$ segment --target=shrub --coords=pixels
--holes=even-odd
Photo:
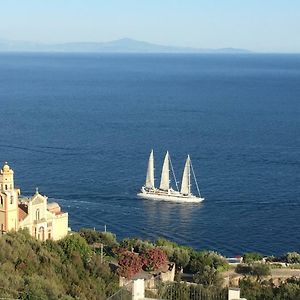
[[[258,261],[261,261],[263,257],[260,253],[252,252],[248,253],[245,253],[243,256],[243,262],[246,263],[250,263]]]
[[[122,240],[120,244],[120,247],[124,248],[130,251],[132,251],[132,250],[137,253],[141,253],[154,248],[154,244],[148,241],[144,241],[139,239],[131,239],[127,238],[123,240]]]
[[[110,232],[103,232],[97,231],[90,229],[82,228],[84,229],[80,229],[79,233],[86,241],[89,245],[91,245],[95,243],[101,243],[106,246],[110,247],[114,247],[118,245],[118,243],[116,239],[116,235]]]
[[[204,267],[201,271],[197,272],[194,276],[194,281],[199,284],[203,284],[205,286],[210,286],[221,287],[223,282],[223,278],[222,277],[218,271],[212,267],[207,265],[208,266],[204,266]]]
[[[249,265],[240,264],[235,268],[236,272],[241,274],[248,275],[256,276],[258,281],[261,277],[270,275],[271,274],[271,270],[269,265],[260,263],[255,263],[257,264]]]
[[[155,249],[150,249],[146,251],[141,254],[141,258],[143,263],[144,269],[148,271],[156,270],[166,265],[167,263],[167,257],[164,251],[158,248],[153,248]]]
[[[77,234],[67,237],[60,241],[51,241],[41,242],[33,238],[25,231],[11,232],[0,237],[0,262],[1,266],[0,271],[0,278],[1,284],[0,297],[24,299],[62,299],[66,300],[75,299],[105,299],[118,290],[118,280],[117,276],[111,273],[109,267],[105,264],[99,264],[100,256],[95,254],[91,257],[91,251],[85,240]]]
[[[300,264],[300,254],[296,252],[288,252],[285,257],[285,261],[288,263],[293,264]]]
[[[183,249],[179,248],[175,248],[171,259],[173,263],[174,261],[178,269],[182,269],[186,267],[188,264],[190,260],[190,256],[188,250]]]
[[[177,243],[164,239],[161,238],[157,240],[156,243],[157,246],[165,246],[173,248],[177,248],[180,246]]]
[[[228,268],[228,264],[226,260],[222,256],[215,252],[209,251],[202,251],[200,252],[194,253],[194,255],[190,260],[189,268],[192,273],[196,273],[204,269],[205,266],[208,266],[217,270],[218,269],[226,269]]]
[[[136,274],[141,271],[143,266],[143,262],[141,258],[138,254],[133,253],[129,251],[125,251],[119,256],[118,263],[119,267],[118,270],[118,274],[122,276],[127,278],[131,278]]]
[[[58,243],[64,252],[67,258],[71,258],[74,252],[78,252],[85,263],[87,262],[91,255],[91,250],[85,239],[83,238],[78,234],[73,234],[68,236],[63,239]]]
[[[258,281],[261,277],[270,275],[271,273],[270,267],[268,265],[264,264],[257,263],[257,264],[252,265],[251,275],[256,276],[257,276]]]

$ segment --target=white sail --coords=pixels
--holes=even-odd
[[[189,195],[191,193],[190,188],[191,187],[190,180],[190,168],[191,164],[190,163],[190,158],[188,154],[188,156],[185,165],[183,173],[182,181],[181,186],[181,194],[185,195]]]
[[[147,173],[146,177],[146,181],[145,186],[150,189],[154,189],[155,188],[154,183],[154,157],[153,150],[152,150],[149,157]]]
[[[169,190],[169,155],[168,150],[165,156],[162,171],[161,175],[160,188],[162,190]]]

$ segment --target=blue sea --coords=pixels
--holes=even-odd
[[[229,256],[237,255],[250,251],[258,251],[267,254],[281,254],[288,251],[300,251],[300,55],[258,54],[236,55],[130,54],[13,54],[1,53],[0,58],[0,162],[8,161],[15,172],[15,181],[24,195],[33,195],[36,187],[52,201],[57,201],[69,214],[70,226],[75,230],[86,227],[104,230],[104,225],[120,239],[128,236],[153,240],[160,237],[197,248],[215,250]],[[159,181],[164,153],[169,150],[177,177],[181,178],[185,157],[190,154],[201,191],[206,200],[201,204],[181,204],[137,199],[136,195],[145,180],[148,155],[154,149],[157,185]]]

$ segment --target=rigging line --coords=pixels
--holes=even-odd
[[[169,157],[169,159],[171,168],[175,182],[176,188],[178,192],[179,190],[177,181],[173,167],[173,163],[172,165],[170,154]]]
[[[190,159],[190,163],[192,171],[196,186],[197,190],[198,193],[200,198],[201,198],[201,195],[199,187],[197,181],[193,167],[192,162]]]

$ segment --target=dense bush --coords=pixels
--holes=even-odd
[[[203,270],[205,266],[208,266],[215,269],[216,270],[225,270],[228,268],[228,264],[226,260],[222,256],[215,252],[211,251],[202,251],[198,252],[195,252],[191,258],[189,266],[190,271],[193,273],[198,273],[198,272]]]
[[[210,266],[204,266],[202,270],[197,272],[194,276],[194,280],[196,283],[204,285],[204,286],[208,286],[221,287],[223,283],[223,279],[219,272],[214,268]]]
[[[140,254],[126,250],[128,249],[119,248],[116,253],[118,257],[118,274],[124,277],[128,278],[132,278],[136,274],[144,269],[146,271],[154,271],[167,264],[167,257],[165,253],[161,249],[157,248],[147,250]]]
[[[89,245],[91,245],[95,243],[101,243],[106,246],[110,247],[114,247],[118,246],[118,243],[116,239],[116,235],[110,232],[103,232],[97,231],[90,229],[82,228],[84,229],[80,229],[79,233],[86,241]]]
[[[152,243],[148,241],[144,241],[139,239],[132,239],[126,238],[121,241],[119,246],[122,248],[124,248],[130,251],[132,251],[132,250],[137,253],[141,253],[150,249],[152,249],[155,247]]]
[[[167,263],[167,257],[163,250],[159,249],[160,248],[156,248],[154,249],[150,249],[142,253],[141,256],[143,263],[143,268],[147,271],[151,271],[156,270],[166,265]]]
[[[259,280],[263,277],[271,274],[271,270],[269,265],[260,263],[256,263],[254,264],[250,264],[246,265],[244,264],[240,264],[236,267],[235,271],[240,274],[256,276],[258,281]]]
[[[253,252],[248,252],[250,253],[245,253],[243,256],[243,262],[246,263],[250,263],[254,262],[261,261],[263,257],[264,256],[259,253]]]
[[[180,246],[176,243],[165,239],[158,239],[156,242],[156,246],[157,246],[165,252],[169,260],[170,261],[175,263],[176,265],[177,270],[183,271],[182,270],[188,265],[190,261],[191,253],[197,252],[190,247]]]
[[[113,293],[118,289],[118,277],[112,273],[106,262],[101,265],[99,255],[92,253],[85,240],[81,238],[78,234],[71,235],[58,242],[53,241],[41,242],[31,237],[27,231],[24,230],[19,232],[10,232],[0,238],[0,278],[1,284],[0,297],[4,298],[37,299],[63,299],[67,300],[76,299],[87,299],[89,300],[104,299]]]
[[[286,262],[292,264],[300,264],[300,254],[296,252],[288,252],[285,257]]]
[[[171,261],[175,263],[177,267],[177,269],[181,269],[185,268],[188,264],[190,260],[190,258],[189,251],[185,249],[179,248],[175,248],[171,257]]]
[[[88,261],[90,257],[92,252],[91,249],[84,238],[82,238],[79,234],[75,233],[75,234],[70,235],[59,241],[58,244],[60,246],[67,258],[71,258],[79,254],[82,260],[83,259],[85,263],[86,262]]]
[[[142,270],[143,265],[143,261],[139,255],[135,253],[128,251],[124,251],[119,254],[118,265],[119,265],[118,272],[119,275],[130,279],[131,278],[136,274]]]
[[[240,279],[241,296],[249,300],[296,300],[300,299],[300,279],[290,278],[283,282],[279,286],[275,286],[272,281],[264,281],[260,282],[258,281],[252,280],[248,277],[241,280]]]

